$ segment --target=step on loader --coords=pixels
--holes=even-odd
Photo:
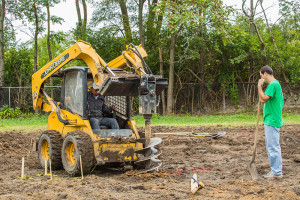
[[[80,164],[80,156],[82,166],[83,174],[89,174],[92,168],[98,165],[121,164],[130,164],[144,172],[149,172],[157,170],[161,166],[161,162],[158,158],[161,152],[155,147],[163,141],[159,138],[152,138],[150,122],[152,115],[156,113],[156,108],[158,100],[158,96],[167,85],[167,79],[157,75],[153,75],[150,69],[144,59],[147,55],[141,45],[136,47],[132,44],[128,45],[126,50],[120,56],[108,63],[105,62],[96,52],[89,43],[82,41],[77,41],[74,45],[69,48],[32,75],[32,88],[33,108],[36,110],[40,109],[46,112],[50,112],[48,119],[48,130],[44,131],[37,141],[38,158],[42,167],[51,159],[52,169],[57,169],[64,168],[67,173],[73,176],[77,176],[81,173]],[[104,96],[107,105],[115,105],[116,109],[112,115],[117,121],[120,129],[114,130],[104,127],[100,127],[100,134],[93,131],[90,124],[87,100],[87,94],[90,87],[94,82],[100,89],[100,94]],[[143,115],[145,119],[145,136],[141,137],[136,127],[136,123],[131,117],[131,105],[132,97],[139,97],[139,114]],[[55,101],[44,91],[46,83],[50,77],[58,77],[62,79],[60,103]],[[76,59],[80,59],[84,61],[87,66],[75,66],[67,67],[65,65]]]

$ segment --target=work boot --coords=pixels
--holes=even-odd
[[[269,179],[277,178],[281,178],[284,176],[282,174],[276,175],[273,174],[271,170],[268,174],[263,175],[264,178]]]

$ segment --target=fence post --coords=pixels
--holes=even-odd
[[[9,86],[9,109],[11,107],[10,96],[10,90],[11,88]]]
[[[225,108],[226,110],[225,103],[225,91],[223,89],[223,113],[225,113]]]
[[[195,84],[193,84],[192,95],[192,106],[191,113],[194,114],[194,96]]]

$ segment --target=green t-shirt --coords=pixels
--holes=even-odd
[[[274,80],[270,83],[269,83],[264,94],[270,96],[271,98],[264,104],[263,123],[263,124],[275,127],[282,127],[283,125],[282,114],[282,110],[284,103],[284,101],[281,87],[278,81],[279,80]]]

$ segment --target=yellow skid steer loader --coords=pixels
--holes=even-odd
[[[162,162],[158,158],[161,152],[154,147],[162,142],[160,138],[151,138],[150,118],[156,113],[156,109],[158,96],[167,85],[167,79],[152,74],[144,59],[147,55],[144,49],[140,46],[129,45],[122,55],[107,63],[99,56],[89,43],[82,41],[77,42],[38,71],[32,75],[32,86],[33,108],[42,110],[50,113],[48,119],[48,130],[42,133],[37,142],[38,155],[41,166],[44,167],[51,158],[52,169],[59,169],[63,167],[68,174],[75,176],[80,174],[80,156],[84,175],[88,173],[95,166],[116,163],[123,163],[144,168],[141,172],[156,171]],[[100,89],[100,94],[104,96],[108,105],[116,105],[116,110],[114,116],[119,125],[120,129],[116,130],[109,129],[106,127],[101,127],[100,134],[94,133],[90,125],[88,113],[87,95],[89,88],[94,82]],[[131,117],[130,111],[131,101],[131,97],[139,97],[139,113],[143,115],[145,119],[145,137],[141,138],[137,130],[135,121]],[[61,98],[60,102],[56,102],[48,96],[44,89],[45,83],[51,77],[62,77]],[[74,59],[80,59],[84,61],[87,66],[74,66],[63,69],[61,68]]]

